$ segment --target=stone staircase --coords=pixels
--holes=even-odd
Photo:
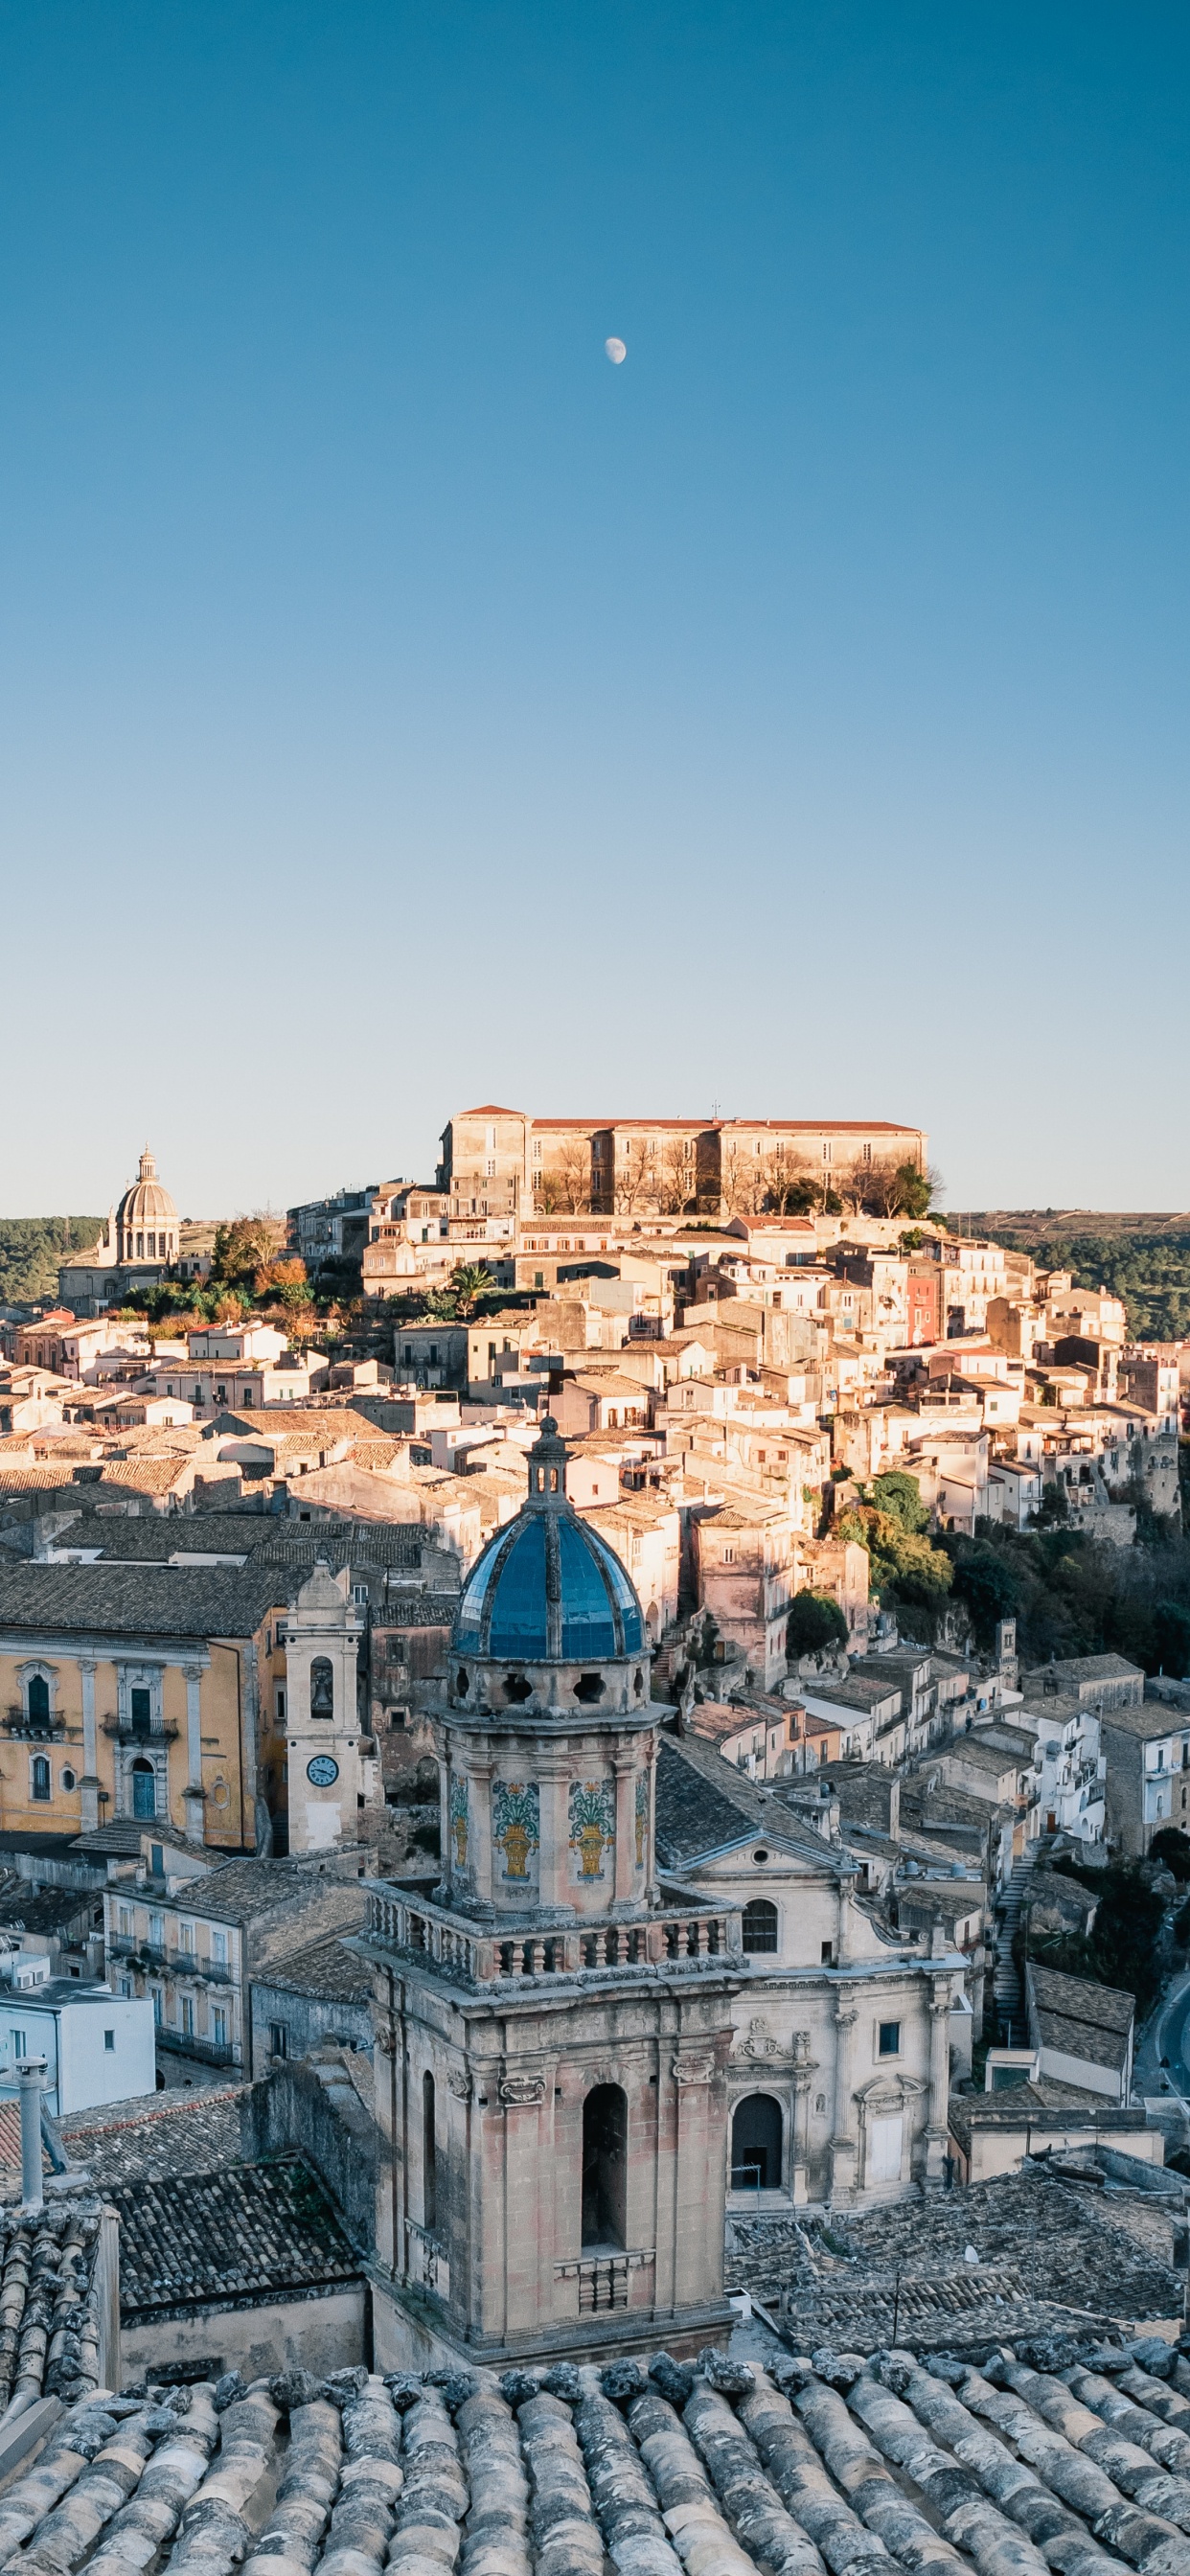
[[[1022,1855],[1016,1861],[996,1908],[997,1923],[993,1993],[1000,2030],[1005,2036],[1011,2022],[1013,2044],[1024,2045],[1027,2036],[1024,1998],[1012,1948],[1033,1869],[1033,1855]]]

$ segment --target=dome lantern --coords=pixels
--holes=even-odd
[[[137,1181],[126,1190],[116,1210],[116,1261],[131,1264],[148,1261],[165,1265],[176,1261],[178,1253],[178,1214],[175,1202],[158,1177],[155,1157],[147,1143],[140,1154]]]

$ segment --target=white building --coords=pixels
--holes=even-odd
[[[45,2097],[54,2117],[156,2091],[156,2075],[153,2010],[150,2002],[116,1995],[108,1985],[67,1978],[49,1978],[37,1985],[16,1991],[0,1990],[0,2083],[15,2090],[17,2065],[21,2059],[43,2057],[46,2062]]]

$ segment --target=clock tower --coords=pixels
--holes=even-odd
[[[290,1853],[297,1856],[357,1841],[359,1809],[374,1795],[374,1762],[362,1754],[357,1679],[357,1654],[364,1621],[351,1598],[349,1569],[335,1576],[320,1558],[285,1616],[287,1785]]]

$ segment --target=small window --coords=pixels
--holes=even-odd
[[[114,2053],[115,2045],[115,2034],[114,2029],[104,2029],[104,2048],[106,2053]]]
[[[27,2058],[29,2054],[27,2034],[23,2029],[14,2028],[11,2033],[12,2051],[14,2060],[19,2060]]]
[[[47,1802],[51,1799],[51,1777],[49,1760],[43,1756],[38,1756],[33,1759],[31,1767],[31,1794],[34,1801]]]
[[[221,1930],[212,1930],[210,1937],[210,1953],[212,1964],[226,1966],[228,1954],[227,1933]]]
[[[830,1966],[834,1964],[834,1945],[830,1940],[821,1942],[821,1965]]]
[[[289,2038],[288,2027],[284,2022],[270,2022],[268,2026],[269,2030],[270,2051],[273,2058],[279,2060],[286,2060],[289,2052],[288,2045]]]
[[[155,1876],[164,1876],[164,1853],[162,1845],[152,1844],[150,1851],[150,1863],[151,1873]]]
[[[61,1785],[64,1792],[68,1794],[74,1791],[76,1784],[76,1775],[72,1769],[68,1767],[63,1770],[61,1777]]]
[[[897,2055],[900,2051],[901,2026],[899,2021],[888,2021],[878,2024],[878,2054],[883,2057]]]

